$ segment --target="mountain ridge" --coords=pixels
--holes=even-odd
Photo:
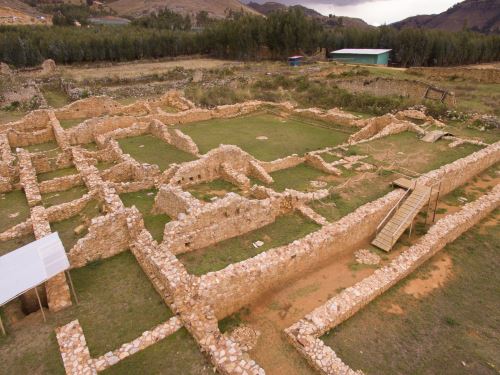
[[[245,5],[264,15],[267,15],[275,11],[285,10],[291,8],[296,8],[300,9],[308,16],[316,19],[326,26],[335,27],[343,26],[344,27],[367,28],[374,27],[359,18],[333,16],[335,15],[325,16],[313,9],[308,8],[302,5],[293,5],[289,6],[279,2],[271,1],[263,3],[259,3],[251,1]]]
[[[484,33],[500,33],[500,0],[466,0],[456,4],[444,12],[437,14],[413,16],[390,25],[398,29],[411,28],[415,28],[438,29],[450,31],[459,31],[464,29],[468,29]]]

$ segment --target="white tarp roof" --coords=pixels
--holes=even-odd
[[[391,49],[340,49],[342,50],[337,50],[330,53],[355,54],[372,54],[376,55],[391,51]]]
[[[70,265],[63,245],[57,232],[49,235],[0,257],[0,306],[13,299],[23,293],[41,284],[55,275],[68,269]]]

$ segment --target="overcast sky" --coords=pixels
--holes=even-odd
[[[441,13],[461,0],[256,0],[260,3],[268,1],[275,1],[290,5],[295,4],[300,4],[316,10],[325,15],[332,14],[339,16],[348,16],[361,18],[370,24],[375,25],[389,24],[411,16],[422,14],[430,14]]]

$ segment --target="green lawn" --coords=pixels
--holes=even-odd
[[[8,337],[0,336],[0,357],[2,374],[65,374],[55,336],[54,329],[76,319],[80,321],[92,356],[96,357],[114,349],[138,337],[144,332],[167,320],[172,314],[159,296],[131,253],[127,251],[111,258],[91,264],[85,267],[70,271],[80,303],[55,314],[48,313],[48,322],[44,324],[41,315],[29,316],[25,321],[12,325],[6,318]],[[154,363],[157,359],[160,363],[177,363],[177,353],[166,350],[149,359]],[[189,366],[201,362],[200,354],[191,349],[178,366]],[[178,333],[174,342],[181,347],[193,347],[191,338]],[[141,373],[136,369],[130,366],[130,373]]]
[[[332,155],[328,153],[324,153],[320,154],[320,156],[325,162],[330,163],[340,160],[340,158],[334,155]]]
[[[71,102],[69,98],[62,90],[54,88],[50,89],[42,90],[42,92],[49,106],[53,107],[54,108],[59,108],[63,107]]]
[[[159,242],[163,241],[164,225],[170,221],[170,217],[164,214],[153,215],[151,212],[154,202],[157,190],[143,190],[138,192],[120,194],[120,197],[125,206],[129,207],[134,206],[141,212],[144,219],[145,226],[149,231],[155,240]]]
[[[167,374],[200,375],[214,375],[211,364],[206,359],[199,349],[195,341],[185,328],[183,328],[174,334],[146,349],[120,362],[102,373],[102,374],[107,375],[138,374],[159,375]]]
[[[134,158],[141,163],[155,164],[159,166],[161,170],[165,170],[173,163],[179,163],[194,160],[194,156],[178,149],[170,145],[151,135],[144,135],[135,137],[125,138],[118,141],[124,153],[130,154]]]
[[[179,126],[182,131],[193,138],[199,148],[201,153],[205,153],[221,144],[237,145],[260,160],[269,161],[296,153],[301,154],[328,146],[334,146],[345,142],[349,135],[345,133],[321,126],[311,120],[284,119],[270,114],[255,115],[230,119],[217,119]],[[255,138],[265,136],[268,140],[259,140]]]
[[[66,220],[50,224],[53,232],[58,232],[66,251],[70,251],[79,239],[83,237],[87,234],[87,230],[85,230],[79,234],[77,234],[73,231],[79,226],[84,224],[87,228],[90,225],[91,219],[100,215],[99,203],[92,199],[80,213]]]
[[[273,223],[244,235],[229,239],[203,249],[178,255],[179,260],[184,264],[189,272],[196,275],[202,275],[212,271],[217,271],[233,263],[239,262],[250,258],[269,249],[290,243],[297,239],[301,238],[314,231],[319,229],[318,225],[309,221],[298,214],[289,214],[280,217]],[[259,248],[254,248],[252,243],[260,240],[264,242],[263,246]]]
[[[54,179],[55,178],[67,176],[77,174],[79,173],[76,167],[72,167],[68,168],[60,169],[49,172],[41,173],[37,175],[38,182],[41,182]]]
[[[24,191],[20,190],[16,190],[6,193],[0,193],[0,232],[3,232],[11,227],[24,221],[29,218],[30,212]]]
[[[270,173],[274,180],[274,183],[268,186],[273,189],[280,192],[285,190],[287,188],[302,191],[311,191],[316,190],[311,187],[310,182],[329,175],[305,164],[301,164],[295,167],[286,169]]]
[[[441,140],[435,143],[428,143],[418,140],[416,133],[405,132],[399,134],[393,135],[349,148],[350,153],[354,153],[360,155],[369,155],[373,157],[372,161],[380,165],[389,165],[395,162],[400,166],[420,173],[424,173],[438,168],[443,165],[447,164],[481,149],[481,147],[474,145],[466,144],[453,148],[448,147],[449,141]]]
[[[3,124],[11,122],[20,120],[22,118],[26,115],[26,112],[22,111],[12,111],[0,110],[0,124]]]
[[[233,192],[241,194],[240,189],[234,185],[224,180],[219,179],[212,181],[195,185],[188,188],[188,191],[195,197],[206,202],[211,202],[212,198],[216,197],[220,198],[224,196],[229,192]]]
[[[80,118],[76,119],[71,119],[61,120],[59,121],[62,128],[67,129],[68,129],[75,126],[80,124],[81,123],[87,119],[85,118]]]
[[[389,180],[384,178],[375,183],[368,181],[363,182],[351,188],[344,189],[339,193],[333,193],[326,198],[318,201],[314,201],[308,204],[311,208],[331,222],[338,220],[357,209],[361,206],[379,198],[390,192],[393,188],[389,185],[393,178]]]
[[[67,203],[80,198],[89,191],[85,186],[78,186],[64,191],[42,194],[42,202],[46,208],[64,203]]]
[[[41,152],[45,152],[47,153],[49,157],[54,157],[58,155],[61,151],[56,141],[51,141],[44,143],[35,145],[25,146],[21,147],[28,151],[32,153]]]
[[[500,260],[498,256],[500,250],[499,211],[463,235],[411,276],[371,303],[367,307],[323,337],[326,344],[332,347],[343,360],[354,369],[361,369],[367,374],[497,374],[500,365],[498,333],[500,329],[498,314],[500,307],[500,275],[498,271]],[[435,261],[441,261],[443,256],[451,258],[452,268],[444,284],[419,299],[403,290],[411,279],[426,279],[435,268]],[[403,310],[398,314],[388,313],[387,309],[396,304]]]

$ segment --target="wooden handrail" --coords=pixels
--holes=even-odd
[[[411,211],[405,216],[401,223],[397,228],[395,231],[393,231],[391,238],[391,247],[394,246],[395,243],[394,238],[395,234],[398,233],[401,228],[406,222],[409,216],[413,214],[417,209],[417,208],[421,203],[423,199],[423,198],[427,198],[424,196],[423,195],[417,203],[416,207]]]
[[[412,189],[408,189],[405,193],[398,201],[394,207],[392,208],[384,218],[381,223],[377,226],[376,233],[377,234],[380,232],[380,228],[383,227],[386,223],[386,222],[393,212],[394,210],[399,208],[401,204],[401,203],[406,197],[411,190]]]

